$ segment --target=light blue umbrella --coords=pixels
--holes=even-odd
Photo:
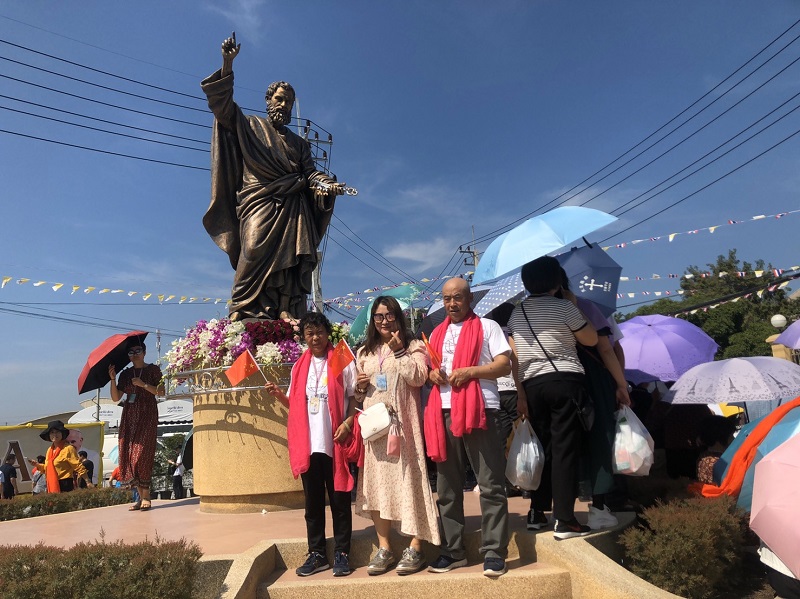
[[[571,243],[596,230],[614,222],[617,218],[601,211],[579,206],[564,206],[531,218],[492,241],[483,254],[473,276],[473,282],[476,284],[499,278],[530,261],[555,251]]]
[[[569,280],[571,290],[577,296],[594,302],[605,316],[610,316],[616,310],[616,294],[622,268],[601,248],[595,244],[572,249],[555,257],[563,267]],[[475,307],[476,314],[484,316],[495,308],[506,302],[516,303],[526,297],[527,293],[522,282],[520,268],[494,282],[492,281],[485,283],[492,288]]]
[[[404,284],[397,287],[377,292],[373,295],[369,297],[370,301],[368,305],[361,309],[352,323],[349,336],[352,343],[356,343],[365,338],[371,309],[375,298],[382,296],[390,296],[396,298],[402,309],[406,310],[422,292],[422,288],[418,285]]]
[[[784,442],[800,433],[800,408],[796,408],[789,411],[778,423],[773,426],[757,448],[755,457],[745,474],[741,490],[737,502],[740,507],[749,512],[751,507],[755,472],[755,468],[758,462],[770,452]],[[738,451],[754,428],[760,423],[762,419],[758,419],[743,426],[733,443],[727,448],[714,468],[714,479],[717,484],[724,478],[736,452]]]
[[[793,323],[782,332],[773,342],[775,344],[780,344],[792,349],[800,349],[800,320]]]

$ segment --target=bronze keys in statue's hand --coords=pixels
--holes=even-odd
[[[329,194],[333,192],[337,195],[347,195],[354,196],[358,195],[358,190],[352,187],[348,187],[345,183],[332,183],[330,184],[319,181],[314,184],[313,189],[324,194]]]

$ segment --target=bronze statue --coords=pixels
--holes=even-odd
[[[295,93],[288,83],[281,81],[271,84],[266,92],[267,118],[244,114],[233,99],[233,62],[240,50],[234,34],[222,43],[222,68],[202,81],[201,85],[215,118],[211,144],[211,203],[203,219],[204,227],[217,245],[228,254],[235,273],[231,296],[230,314],[233,319],[256,318],[298,318],[306,313],[306,299],[311,290],[312,272],[317,263],[317,248],[328,227],[336,196],[345,193],[345,187],[315,168],[308,142],[288,129]]]

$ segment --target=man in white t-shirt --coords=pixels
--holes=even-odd
[[[505,563],[509,543],[507,498],[505,492],[505,461],[496,416],[501,403],[496,378],[509,374],[511,349],[500,326],[494,321],[477,318],[471,310],[472,293],[466,280],[455,278],[443,285],[442,296],[447,318],[432,334],[432,345],[441,347],[441,368],[430,370],[429,383],[437,386],[440,393],[446,439],[446,459],[437,464],[437,483],[438,503],[445,540],[444,552],[430,566],[429,571],[442,573],[467,564],[463,539],[464,525],[463,490],[465,475],[465,453],[476,475],[480,492],[482,544],[479,552],[484,556],[484,575],[497,578],[507,571]],[[453,435],[452,390],[470,389],[475,390],[481,410],[485,411],[485,428],[468,428],[459,436]],[[454,361],[461,363],[464,355],[470,353],[477,356],[477,363],[454,368]],[[466,347],[471,342],[480,343],[480,347]],[[471,380],[477,380],[478,385],[469,386]]]

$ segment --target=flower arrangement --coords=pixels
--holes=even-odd
[[[173,342],[171,350],[165,355],[167,374],[171,375],[192,370],[230,366],[239,355],[249,349],[258,363],[265,366],[296,362],[305,348],[301,341],[300,332],[296,323],[283,320],[266,320],[243,323],[238,321],[231,321],[228,317],[219,319],[201,320],[192,328],[188,330],[186,336]],[[350,329],[348,322],[332,323],[331,342],[335,345],[341,339],[346,339]]]

